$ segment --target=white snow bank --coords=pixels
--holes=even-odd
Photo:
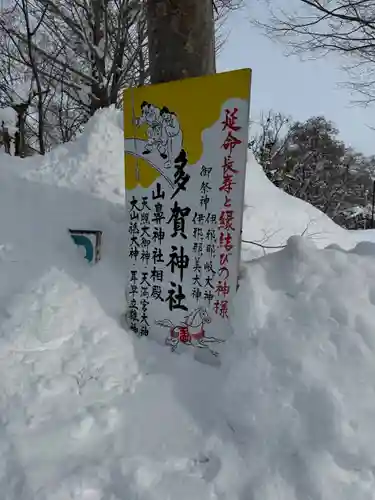
[[[244,275],[236,302],[235,334],[224,347],[221,369],[195,363],[186,355],[172,355],[169,350],[146,339],[139,340],[119,327],[119,318],[124,309],[123,255],[125,246],[124,210],[114,189],[122,189],[122,137],[116,112],[104,111],[99,122],[95,116],[82,137],[41,159],[16,160],[0,154],[0,487],[3,500],[278,500],[372,500],[374,485],[375,407],[375,287],[374,244],[363,242],[349,252],[336,247],[353,247],[356,237],[340,228],[307,204],[286,195],[271,185],[251,157],[248,168],[244,235],[255,240],[263,237],[262,229],[273,235],[270,243],[283,244],[290,235],[303,233],[306,224],[315,219],[313,231],[325,237],[316,243],[335,244],[336,248],[318,250],[306,236],[292,238],[285,249],[244,265]],[[69,227],[102,229],[104,237],[102,262],[89,267],[66,234]],[[89,144],[96,139],[97,156],[105,158],[107,146],[100,141],[102,127],[119,143],[115,148],[108,138],[108,179],[97,174],[98,164]]]
[[[275,186],[268,180],[262,168],[256,161],[253,154],[249,151],[245,189],[245,209],[243,223],[243,238],[265,246],[267,253],[279,250],[278,246],[284,246],[288,238],[293,235],[302,235],[307,239],[312,240],[320,249],[333,243],[345,248],[352,248],[358,240],[352,233],[340,227],[327,216],[311,205],[297,198],[291,196]],[[245,260],[264,254],[264,249],[255,245],[250,245],[243,243],[243,256]]]
[[[354,236],[357,240],[358,241],[362,241],[375,242],[375,229],[368,229],[364,230],[354,230],[350,231],[353,237]]]
[[[375,487],[373,450],[375,445],[373,425],[375,414],[375,336],[374,332],[375,274],[374,259],[339,250],[318,250],[301,238],[291,239],[285,250],[247,264],[247,275],[236,303],[235,336],[227,343],[221,370],[195,363],[187,356],[177,356],[147,340],[141,341],[123,331],[106,315],[87,287],[78,284],[63,272],[53,269],[18,296],[7,310],[10,317],[1,325],[0,361],[1,467],[0,485],[8,500],[163,500],[167,498],[225,500],[324,499],[365,500],[371,498]]]
[[[6,475],[0,475],[1,489],[7,499],[58,498],[78,498],[65,489],[64,496],[59,496],[63,484],[71,486],[71,477],[81,485],[83,477],[76,473],[84,461],[86,470],[91,466],[98,449],[109,452],[109,438],[117,428],[121,419],[118,405],[128,391],[133,391],[137,381],[138,371],[130,338],[108,317],[104,314],[99,304],[87,288],[76,283],[64,273],[52,268],[43,278],[19,296],[8,312],[9,319],[1,324],[1,375],[0,386],[1,416],[5,440],[0,441],[0,470],[9,470]],[[95,475],[91,475],[90,490],[95,491]],[[44,497],[45,490],[51,495]],[[80,498],[85,498],[83,490]]]
[[[3,310],[14,294],[21,292],[25,286],[40,278],[53,267],[61,269],[89,285],[95,292],[109,315],[117,317],[123,312],[124,302],[124,288],[121,275],[119,280],[113,278],[121,273],[125,233],[123,207],[103,200],[97,199],[85,193],[28,181],[17,176],[14,164],[1,163],[1,159],[9,159],[9,155],[3,155],[0,159],[0,322]],[[85,262],[70,239],[68,232],[68,228],[79,229],[83,228],[98,229],[104,231],[103,260],[93,271]]]
[[[237,305],[239,316],[235,334],[227,352],[226,364],[229,375],[224,391],[223,403],[233,434],[247,466],[247,484],[242,497],[259,500],[288,499],[371,499],[375,487],[374,464],[375,431],[373,425],[375,417],[375,268],[373,255],[365,257],[339,250],[318,250],[300,238],[292,238],[285,250],[248,264],[246,277]]]
[[[78,189],[114,202],[124,203],[124,165],[122,119],[122,113],[112,108],[99,110],[86,126],[84,132],[76,141],[58,146],[43,158],[33,158],[23,165],[25,170],[24,176],[29,179],[55,185]]]

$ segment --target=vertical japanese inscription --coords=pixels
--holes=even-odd
[[[140,245],[139,240],[140,228],[139,230],[140,218],[140,210],[138,206],[138,200],[133,196],[129,204],[129,218],[130,218],[128,230],[130,243],[129,246],[129,259],[136,262],[138,258]],[[139,276],[137,268],[130,270],[129,303],[129,315],[130,327],[135,333],[139,334],[139,309],[138,305],[139,295]]]
[[[190,175],[185,170],[188,161],[186,153],[183,149],[174,161],[175,172],[174,175],[174,190],[170,198],[174,202],[170,210],[169,218],[166,221],[170,231],[170,239],[176,241],[170,245],[170,251],[166,266],[175,277],[174,281],[170,281],[167,296],[164,300],[168,303],[169,311],[177,310],[188,311],[188,308],[185,302],[186,296],[184,291],[185,273],[188,269],[190,264],[190,255],[186,252],[185,243],[187,239],[186,228],[187,219],[191,212],[191,208],[187,206],[180,206],[179,201],[176,197],[180,191],[186,191],[188,182],[190,179]]]
[[[129,214],[130,220],[128,229],[129,237],[129,259],[135,264],[140,257],[141,251],[141,231],[143,207],[140,204],[138,199],[133,196],[129,204]],[[140,288],[140,277],[138,269],[131,269],[129,281],[130,283],[129,294],[130,298],[129,305],[129,312],[130,328],[139,335],[140,329],[140,325],[141,311],[139,310]]]
[[[150,207],[148,203],[148,197],[142,197],[140,201],[133,196],[130,202],[130,207],[129,214],[130,218],[129,231],[130,240],[129,251],[129,257],[136,264],[138,260],[145,266],[147,266],[150,258]],[[129,310],[130,328],[139,335],[143,335],[147,336],[149,332],[149,327],[147,311],[149,303],[149,279],[148,272],[141,272],[137,269],[130,269],[130,288],[129,292],[130,296]]]
[[[214,287],[213,280],[216,274],[214,262],[216,254],[216,229],[217,215],[211,211],[212,191],[211,177],[213,170],[212,166],[202,165],[199,172],[200,178],[200,196],[199,211],[195,212],[192,220],[193,224],[193,246],[192,251],[194,255],[194,259],[192,291],[192,297],[198,302],[210,307],[214,297],[213,293]]]
[[[155,190],[152,190],[152,233],[152,246],[150,279],[151,281],[151,299],[157,301],[163,302],[162,291],[162,285],[164,278],[164,268],[165,261],[162,248],[165,237],[164,224],[165,219],[164,210],[165,191],[162,188],[161,184],[157,182]]]
[[[237,125],[238,115],[238,108],[234,107],[233,109],[226,109],[224,118],[222,131],[226,133],[224,141],[221,146],[225,153],[222,165],[222,182],[219,191],[223,198],[223,203],[220,212],[218,224],[219,232],[219,268],[215,291],[214,312],[224,318],[229,318],[228,300],[231,290],[230,279],[229,260],[233,258],[233,234],[236,230],[236,225],[235,215],[232,205],[232,192],[236,184],[236,176],[239,172],[235,168],[235,162],[232,156],[233,150],[238,146],[242,144],[242,141],[236,137],[236,133],[243,127]]]

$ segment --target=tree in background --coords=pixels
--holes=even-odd
[[[122,91],[125,87],[142,85],[150,81],[146,12],[146,0],[9,0],[0,10],[0,107],[11,107],[25,105],[27,109],[23,116],[25,140],[29,146],[42,154],[55,145],[70,140],[82,130],[82,126],[99,108],[120,104]],[[215,21],[219,32],[226,15],[232,9],[239,6],[242,0],[215,0]]]
[[[284,38],[295,53],[312,53],[316,55],[324,55],[333,52],[344,56],[347,63],[347,70],[349,74],[349,85],[362,95],[362,101],[367,104],[375,101],[375,0],[297,0],[297,11],[295,7],[296,3],[283,2],[282,8],[276,10],[274,2],[270,11],[270,20],[266,23],[254,22],[274,37]],[[272,4],[266,0],[268,5]]]
[[[35,109],[38,125],[36,133],[39,143],[40,154],[45,154],[44,121],[43,104],[46,92],[42,87],[42,79],[41,72],[47,68],[45,64],[33,49],[33,45],[37,42],[39,34],[38,32],[45,14],[37,9],[26,0],[21,0],[16,4],[3,11],[3,15],[0,19],[0,74],[1,82],[0,87],[1,91],[0,98],[17,113],[17,133],[14,138],[16,155],[25,156],[26,152],[26,117],[32,104]],[[17,45],[17,41],[13,34],[22,32],[22,44]]]
[[[282,174],[281,169],[275,168],[275,161],[279,156],[288,138],[288,133],[290,121],[290,117],[285,116],[281,113],[270,110],[265,116],[262,112],[259,123],[252,123],[253,131],[250,141],[249,146],[258,161],[263,167],[269,179],[277,185],[280,185],[282,178],[279,176]],[[257,131],[254,130],[256,125]]]
[[[65,0],[61,2],[53,0],[13,0],[1,14],[0,21],[0,32],[3,36],[0,48],[0,61],[11,76],[21,74],[26,85],[37,89],[38,103],[38,113],[36,120],[40,129],[44,121],[48,122],[46,133],[59,125],[61,132],[58,142],[71,138],[85,121],[98,109],[116,103],[121,89],[132,84],[137,84],[142,77],[141,54],[145,49],[145,23],[141,3],[137,0]],[[44,133],[39,132],[39,152],[44,153]],[[8,79],[7,90],[3,94],[10,96],[13,92],[13,82]],[[10,98],[8,105],[14,106]],[[63,125],[61,120],[68,120]],[[41,96],[49,94],[48,98]]]
[[[304,122],[294,122],[280,113],[270,111],[267,116],[262,116],[257,128],[253,134],[249,146],[272,182],[288,193],[312,204],[343,226],[353,228],[364,225],[364,219],[369,219],[370,201],[372,193],[372,178],[375,167],[374,158],[368,158],[346,147],[344,143],[338,139],[338,131],[331,122],[322,117],[313,117]]]

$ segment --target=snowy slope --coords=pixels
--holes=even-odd
[[[357,241],[364,241],[375,242],[375,229],[368,229],[366,230],[361,230],[351,231],[352,235],[356,237]]]
[[[123,282],[124,218],[122,199],[122,140],[118,113],[108,110],[94,117],[86,131],[75,143],[63,146],[44,158],[20,161],[0,155],[0,487],[3,500],[309,500],[371,500],[374,496],[375,396],[375,273],[373,244],[365,242],[348,252],[336,247],[351,248],[357,240],[310,206],[286,195],[272,186],[251,157],[248,166],[244,236],[258,241],[271,234],[271,245],[283,245],[290,236],[303,233],[307,223],[314,224],[300,237],[293,237],[282,250],[244,264],[244,276],[236,302],[235,334],[225,347],[220,370],[197,363],[186,355],[175,355],[151,341],[140,340],[120,328],[119,318],[124,308]],[[104,231],[103,259],[97,266],[86,265],[65,231],[70,227],[94,227]],[[244,253],[245,258],[255,258],[257,246]],[[319,249],[314,245],[337,245],[329,249]]]
[[[227,397],[225,406],[235,410],[227,413],[234,431],[241,434],[239,441],[247,443],[242,449],[248,466],[247,498],[266,499],[338,499],[373,499],[375,483],[373,450],[375,443],[373,424],[375,416],[374,392],[375,386],[375,335],[374,324],[375,302],[375,271],[374,258],[338,250],[319,250],[299,237],[290,239],[286,250],[249,263],[241,297],[237,302],[238,310],[243,312],[236,328],[237,335],[226,360],[229,376],[224,391]]]
[[[79,280],[87,282],[94,278],[90,268],[82,265],[82,258],[72,244],[67,232],[68,228],[98,228],[103,230],[106,238],[103,251],[107,257],[96,270],[101,286],[96,288],[96,292],[108,298],[108,306],[116,317],[123,308],[123,284],[115,290],[113,276],[118,275],[121,268],[124,230],[124,213],[121,205],[116,205],[105,200],[97,199],[86,193],[29,181],[17,176],[15,166],[2,164],[0,159],[0,269],[1,276],[0,285],[0,318],[2,308],[11,299],[12,295],[21,291],[26,284],[40,278],[54,266],[65,271],[72,276],[79,275]],[[112,297],[106,287],[110,288],[114,292]]]
[[[272,184],[265,175],[262,168],[255,160],[253,155],[249,153],[245,191],[245,208],[243,226],[243,239],[252,241],[267,247],[284,245],[289,237],[293,235],[302,235],[307,239],[312,240],[319,249],[333,243],[347,249],[354,246],[358,240],[353,234],[338,226],[327,216],[311,205],[287,194]],[[244,260],[264,254],[263,250],[252,245],[244,244]],[[267,248],[267,252],[277,251],[278,249]]]
[[[104,109],[98,111],[94,118],[87,124],[83,133],[75,142],[60,145],[44,158],[32,158],[18,168],[24,170],[24,177],[46,183],[80,190],[111,201],[122,203],[124,199],[124,184],[122,114],[114,109]]]

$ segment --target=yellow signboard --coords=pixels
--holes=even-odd
[[[174,350],[189,346],[200,347],[212,355],[218,355],[211,345],[223,343],[230,333],[230,306],[237,288],[246,160],[247,152],[251,70],[245,69],[215,75],[131,89],[124,91],[124,136],[126,200],[128,218],[127,277],[128,319],[130,328],[140,335],[148,335],[165,340]]]

